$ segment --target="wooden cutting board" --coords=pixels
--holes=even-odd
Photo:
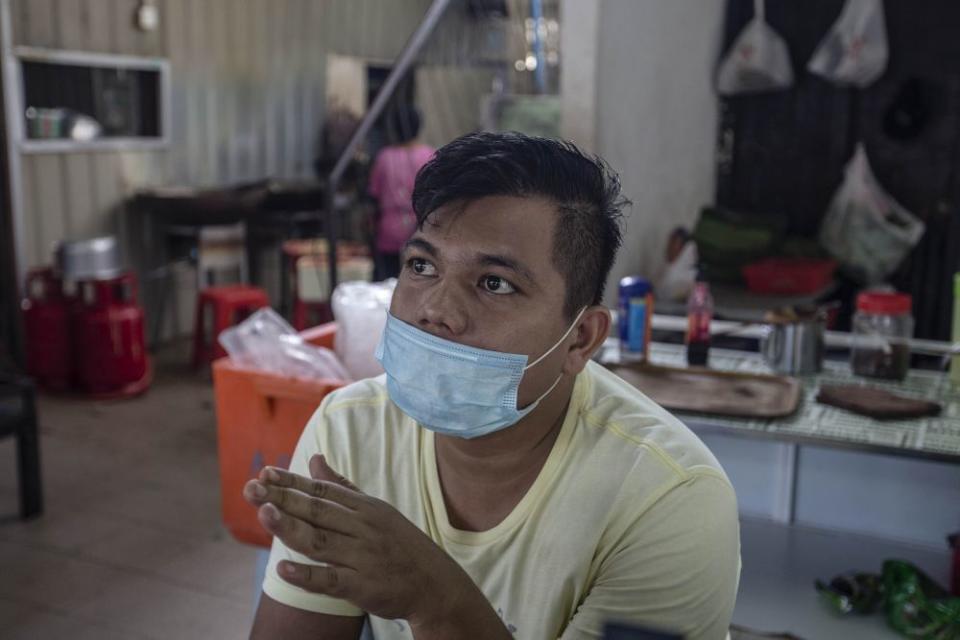
[[[662,406],[670,410],[749,418],[769,419],[789,416],[798,408],[802,393],[801,383],[793,378],[769,375],[719,371],[703,368],[683,368],[665,367],[648,364],[609,364],[608,368]]]
[[[826,385],[821,388],[817,398],[818,402],[843,409],[879,420],[900,420],[939,415],[942,409],[941,405],[935,402],[901,396],[877,388],[854,385]]]

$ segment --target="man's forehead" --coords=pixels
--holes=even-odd
[[[541,239],[550,244],[553,228],[556,223],[556,205],[542,197],[490,196],[473,200],[448,203],[427,216],[421,232],[431,236],[462,236],[515,240]],[[529,234],[535,234],[532,239]]]
[[[553,228],[555,221],[555,206],[545,199],[499,196],[479,199],[453,207],[439,209],[412,238],[411,243],[445,258],[465,262],[508,266],[533,280],[542,280],[548,272],[556,270],[552,262]]]

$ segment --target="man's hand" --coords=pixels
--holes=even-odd
[[[259,507],[258,516],[262,525],[291,549],[327,566],[320,566],[283,561],[277,566],[280,577],[297,587],[349,601],[365,611],[382,618],[407,620],[417,637],[441,637],[452,630],[451,624],[479,616],[489,624],[490,616],[506,637],[510,637],[483,595],[457,563],[391,505],[367,495],[331,469],[322,456],[316,455],[309,461],[311,479],[269,466],[262,470],[258,479],[247,483],[243,493],[248,502]]]

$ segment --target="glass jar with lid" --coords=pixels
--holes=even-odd
[[[912,299],[910,295],[898,293],[865,292],[858,296],[856,304],[857,310],[852,320],[853,338],[851,353],[851,367],[856,375],[868,377],[895,380],[901,380],[906,377],[910,364],[910,351],[908,340],[913,337],[914,321],[912,314]]]

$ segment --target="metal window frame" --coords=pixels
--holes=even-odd
[[[22,46],[15,46],[11,52],[13,59],[12,72],[16,81],[17,103],[22,114],[24,85],[23,62],[37,62],[88,67],[117,68],[159,72],[158,110],[160,115],[160,135],[147,137],[131,136],[106,138],[81,142],[62,139],[34,140],[27,138],[23,129],[22,117],[18,119],[16,135],[19,149],[25,153],[56,153],[80,151],[157,150],[168,148],[170,143],[171,113],[172,103],[169,60],[163,58],[101,53]]]

